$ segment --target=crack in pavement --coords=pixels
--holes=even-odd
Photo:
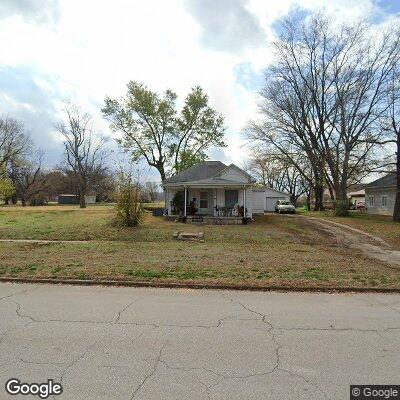
[[[122,309],[117,312],[117,315],[113,322],[114,324],[118,323],[120,319],[123,312],[124,312],[135,303],[136,300],[133,300],[122,308]]]
[[[159,354],[154,364],[150,373],[146,375],[139,385],[138,386],[131,395],[130,400],[133,400],[134,398],[141,389],[150,378],[155,374],[159,364],[160,364],[163,350],[164,350],[165,346],[165,343],[161,349],[160,348]]]
[[[54,319],[37,319],[28,314],[22,314],[21,310],[22,308],[21,304],[11,300],[9,301],[17,305],[16,312],[17,316],[21,318],[28,318],[33,323],[50,323],[54,322],[58,323],[75,324],[98,324],[121,325],[144,326],[150,326],[156,328],[166,328],[170,327],[175,328],[197,328],[210,329],[219,328],[224,320],[234,319],[238,315],[231,315],[223,317],[217,320],[216,324],[206,325],[195,324],[191,325],[169,324],[144,323],[128,322],[120,322],[120,318],[123,312],[127,310],[134,302],[134,301],[125,306],[119,311],[117,312],[117,316],[111,320],[96,321],[86,320],[76,320]],[[240,318],[235,320],[241,320]]]
[[[33,322],[27,322],[27,323],[21,326],[17,326],[9,329],[3,332],[1,336],[0,337],[0,344],[5,340],[9,333],[16,331],[19,329],[23,328],[27,326]]]
[[[267,315],[261,313],[257,311],[250,308],[244,304],[236,300],[231,299],[231,301],[241,305],[243,308],[249,312],[260,316],[263,323],[265,323],[268,327],[267,332],[271,337],[272,340],[275,345],[275,349],[276,363],[274,367],[271,371],[266,372],[262,375],[268,375],[272,374],[277,371],[288,373],[293,376],[296,376],[300,378],[305,382],[313,387],[318,391],[323,394],[326,399],[330,399],[326,392],[325,392],[316,384],[312,382],[302,375],[285,369],[280,366],[281,362],[281,358],[280,351],[282,346],[277,339],[275,331],[280,328],[275,329],[271,322],[267,320]]]
[[[38,290],[38,288],[36,287],[30,289],[26,289],[22,291],[16,292],[6,296],[0,297],[0,301],[4,300],[17,295],[29,292],[36,290]]]
[[[47,362],[41,362],[29,360],[26,360],[20,357],[17,359],[23,363],[37,365],[46,365],[57,366],[61,367],[67,364],[65,363]]]
[[[60,383],[62,383],[65,376],[66,376],[67,372],[71,370],[78,362],[84,358],[97,343],[97,341],[95,341],[92,345],[88,346],[83,353],[82,353],[64,368],[61,373],[60,378]]]

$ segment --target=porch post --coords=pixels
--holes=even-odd
[[[185,185],[184,187],[184,217],[188,216],[187,215],[186,209],[187,201],[187,190]]]
[[[246,213],[247,215],[246,210],[246,187],[244,187],[243,191],[244,201],[244,205],[243,216],[246,217]]]
[[[165,189],[164,198],[165,204],[164,215],[168,215],[169,214],[168,209],[168,190],[167,188],[163,188]]]
[[[218,210],[217,212],[218,202],[218,188],[215,188],[215,195],[214,204],[215,202],[214,207],[214,213],[213,211],[214,216],[218,216]]]

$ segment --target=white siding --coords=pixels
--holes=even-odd
[[[95,204],[96,202],[96,196],[94,195],[85,195],[85,202],[88,204]]]
[[[225,206],[225,189],[221,188],[218,188],[216,194],[216,198],[217,206],[220,208]]]
[[[368,189],[367,187],[365,196],[366,202],[367,212],[373,214],[385,214],[389,215],[393,214],[395,202],[395,197],[396,193],[395,189]],[[387,196],[387,206],[382,206],[382,199],[381,201],[382,196]],[[373,206],[370,205],[369,198],[373,195],[374,202]]]
[[[275,205],[277,200],[281,199],[289,201],[290,199],[290,195],[285,193],[279,192],[273,189],[265,187],[266,188],[252,188],[252,208],[253,208],[252,212],[256,214],[261,214],[267,211],[270,212],[275,210]]]
[[[252,218],[253,210],[253,197],[252,188],[246,188],[246,203],[247,213],[247,217]]]
[[[165,192],[166,202],[166,207],[168,215],[171,215],[171,203],[173,199],[176,192],[180,190],[179,189],[175,189],[167,188]]]

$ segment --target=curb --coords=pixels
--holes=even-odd
[[[288,292],[344,293],[400,293],[400,288],[386,288],[364,287],[311,287],[307,286],[301,287],[293,287],[276,285],[264,286],[229,285],[229,284],[222,285],[216,284],[188,283],[149,282],[145,281],[102,280],[57,279],[44,279],[0,277],[0,282],[11,283],[28,283],[51,284],[80,285],[78,286],[108,286],[131,287],[139,287],[181,289],[200,289],[223,290],[252,291],[269,292],[269,291]]]

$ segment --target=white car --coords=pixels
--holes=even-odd
[[[280,213],[290,213],[294,214],[295,212],[295,207],[291,202],[284,200],[278,200],[275,207],[275,212]]]

